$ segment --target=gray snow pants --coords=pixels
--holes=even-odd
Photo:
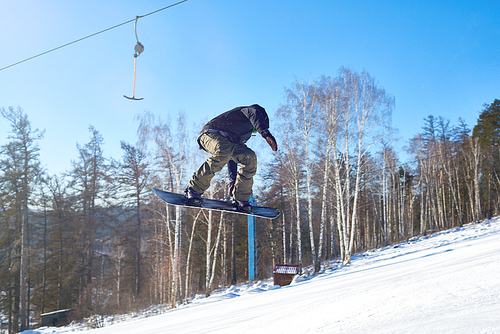
[[[236,200],[243,201],[248,201],[252,195],[253,177],[257,171],[257,158],[255,152],[246,146],[245,144],[235,143],[216,133],[206,133],[200,136],[199,141],[200,145],[211,155],[199,168],[193,175],[188,185],[194,192],[202,194],[209,188],[211,181],[215,174],[223,169],[231,159],[240,165],[235,184],[234,196]]]

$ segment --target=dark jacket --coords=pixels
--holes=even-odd
[[[205,125],[199,135],[209,132],[215,132],[227,138],[232,142],[245,144],[249,140],[254,129],[264,137],[269,133],[269,118],[264,108],[256,104],[250,106],[238,107],[221,114],[212,119]]]

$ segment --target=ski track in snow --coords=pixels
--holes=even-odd
[[[351,265],[341,267],[333,263],[316,276],[297,277],[290,286],[280,288],[272,285],[272,279],[250,284],[245,284],[215,291],[209,298],[195,297],[191,303],[156,316],[135,315],[136,319],[130,319],[98,329],[85,331],[90,334],[131,333],[157,334],[162,333],[391,333],[500,333],[500,217],[484,223],[472,224],[394,245],[353,256]],[[60,328],[44,328],[22,332],[26,334],[59,334],[79,331],[85,328],[75,324]]]

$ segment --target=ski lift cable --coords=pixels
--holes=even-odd
[[[141,16],[138,16],[135,18],[100,31],[73,41],[57,47],[25,59],[4,67],[0,68],[0,72],[6,69],[20,64],[33,59],[52,52],[81,41],[97,35],[103,33],[121,26],[135,21],[139,18],[147,17],[148,16],[159,12],[164,10],[176,6],[189,0],[183,0],[168,6],[159,9]]]

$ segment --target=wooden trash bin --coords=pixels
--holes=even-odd
[[[288,265],[276,264],[274,268],[273,273],[274,285],[284,286],[288,285],[292,282],[293,278],[299,271],[299,266],[297,265]]]

